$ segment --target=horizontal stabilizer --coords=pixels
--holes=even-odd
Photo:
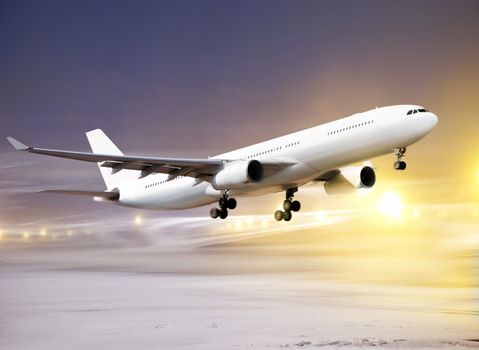
[[[12,146],[17,150],[25,150],[29,148],[30,147],[28,147],[19,141],[12,137],[7,137],[7,139]]]
[[[76,195],[80,195],[94,197],[99,197],[110,200],[118,200],[120,195],[119,192],[97,191],[88,191],[68,190],[42,190],[44,191],[39,191],[39,193],[48,193],[59,194]]]

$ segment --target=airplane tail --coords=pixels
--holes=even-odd
[[[86,133],[89,143],[93,153],[113,155],[124,155],[120,150],[101,129],[96,129]],[[135,171],[123,169],[123,170],[110,167],[104,167],[100,165],[103,163],[97,163],[101,174],[108,190],[110,191],[118,187],[120,184],[130,180],[133,180],[137,178],[137,174]]]

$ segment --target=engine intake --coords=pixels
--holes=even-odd
[[[260,182],[263,178],[264,174],[264,169],[262,164],[256,160],[252,160],[248,161],[237,161],[226,163],[223,169],[215,175],[212,181],[213,187],[218,190],[222,190],[233,189],[241,187],[248,183]]]
[[[368,166],[366,166],[361,169],[360,176],[360,188],[370,188],[374,186],[376,181],[376,177],[374,169]]]

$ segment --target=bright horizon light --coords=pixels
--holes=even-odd
[[[401,198],[397,193],[393,192],[387,192],[382,196],[381,196],[378,202],[378,208],[380,212],[390,217],[395,218],[400,218],[404,207]]]
[[[134,221],[135,225],[141,225],[143,221],[142,217],[138,215],[138,216],[135,217]]]

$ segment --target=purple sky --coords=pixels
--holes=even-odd
[[[166,156],[204,157],[379,106],[404,103],[416,103],[426,106],[440,117],[440,125],[410,156],[411,165],[410,176],[438,181],[450,181],[460,188],[463,200],[472,200],[464,185],[479,167],[478,114],[479,88],[479,1],[469,1],[105,1],[6,1],[0,3],[0,137],[13,136],[31,145],[88,151],[84,131],[100,127],[127,153]],[[24,221],[105,210],[113,217],[129,210],[96,205],[85,199],[18,194],[36,189],[63,186],[79,188],[102,188],[101,180],[94,165],[14,153],[6,141],[0,141],[0,187],[1,223],[20,226]],[[377,161],[390,173],[391,156]]]

